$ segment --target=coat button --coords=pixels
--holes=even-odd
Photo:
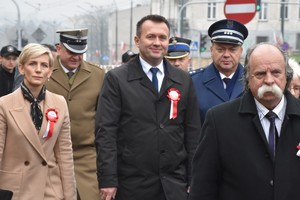
[[[47,164],[45,160],[43,160],[42,163],[43,166],[46,166]]]
[[[27,166],[31,163],[29,161],[25,161],[24,164],[26,166]]]
[[[161,124],[158,126],[162,129],[165,127],[163,126],[165,125]]]
[[[271,179],[270,184],[273,188],[274,184],[274,181],[272,180]]]
[[[160,150],[161,155],[162,154],[165,153],[165,150]]]

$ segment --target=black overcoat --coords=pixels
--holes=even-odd
[[[262,127],[252,93],[248,91],[244,96],[240,98],[216,107],[208,111],[206,119],[203,126],[200,142],[193,161],[192,180],[190,200],[285,200],[300,199],[300,158],[296,154],[298,150],[296,147],[300,142],[300,105],[299,100],[295,98],[287,91],[285,95],[287,100],[286,110],[277,147],[275,162],[271,158],[266,137]]]
[[[101,91],[96,120],[96,143],[98,155],[97,166],[98,164],[98,176],[100,188],[107,187],[118,187],[116,199],[129,200],[159,200],[163,199],[172,200],[182,200],[187,198],[187,188],[190,178],[190,171],[191,161],[199,138],[201,126],[196,97],[192,81],[189,74],[173,67],[164,59],[165,76],[159,94],[154,88],[150,80],[144,72],[140,63],[138,55],[134,60],[115,69],[108,72],[105,79],[103,87]],[[167,98],[168,91],[172,88],[178,90],[180,97],[178,104],[178,115],[176,119],[169,119],[171,101]]]

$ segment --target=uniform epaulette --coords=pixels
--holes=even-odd
[[[193,70],[189,71],[189,73],[191,76],[200,72],[204,71],[205,68],[200,68]]]
[[[86,63],[90,65],[98,68],[103,69],[103,67],[97,63],[88,61],[85,61]]]

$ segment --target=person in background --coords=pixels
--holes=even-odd
[[[50,50],[42,45],[31,43],[24,47],[19,58],[19,70],[25,79],[17,90],[10,94],[0,98],[0,188],[6,190],[13,192],[13,200],[53,199],[76,200],[76,187],[70,129],[70,123],[68,110],[66,102],[62,96],[49,92],[44,85],[51,75],[53,67],[53,59]]]
[[[189,74],[170,65],[164,57],[167,51],[170,27],[168,21],[161,15],[148,15],[139,20],[136,29],[135,43],[139,50],[139,54],[133,60],[107,72],[101,92],[96,118],[96,127],[97,167],[100,192],[102,200],[165,200],[169,199],[176,200],[182,200],[187,199],[191,175],[191,162],[200,133],[201,127],[196,97],[192,81]]]
[[[181,69],[187,72],[188,72],[191,61],[190,54],[190,48],[191,40],[185,38],[175,37],[171,37],[169,40],[168,51],[167,55],[165,57],[173,66]]]
[[[194,83],[198,100],[202,123],[204,122],[206,113],[209,109],[216,105],[229,101],[241,96],[243,92],[242,74],[243,68],[242,64],[240,64],[240,60],[243,50],[242,46],[244,41],[248,35],[248,30],[243,24],[237,21],[229,19],[224,19],[216,22],[211,25],[208,30],[208,34],[211,39],[211,45],[210,49],[213,62],[205,68],[201,68],[192,72],[191,73],[192,79]]]
[[[126,51],[126,52],[122,54],[122,63],[127,63],[128,62],[137,56],[137,54],[136,54],[130,50]]]
[[[20,85],[23,80],[23,78],[20,74],[18,70],[17,64],[19,55],[20,55],[20,51],[12,45],[3,46],[0,52],[0,97],[1,97],[10,93],[17,89]]]
[[[292,68],[293,72],[293,78],[289,86],[289,88],[288,88],[291,93],[297,98],[299,98],[300,96],[300,66],[294,59],[290,58],[288,61],[289,66]]]
[[[202,131],[200,141],[193,162],[192,181],[190,193],[190,200],[272,200],[276,199],[281,200],[298,199],[300,195],[300,170],[300,108],[300,101],[294,97],[287,89],[293,75],[284,52],[274,44],[261,43],[254,46],[247,52],[243,76],[245,89],[244,95],[237,99],[215,107],[208,111]]]
[[[49,80],[46,84],[48,90],[61,95],[66,99],[70,113],[71,127],[71,138],[72,138],[76,180],[77,184],[78,200],[95,200],[100,198],[99,195],[96,171],[96,151],[94,141],[95,137],[94,133],[95,129],[95,117],[99,92],[101,88],[105,73],[99,66],[83,60],[83,55],[87,50],[88,46],[87,43],[88,29],[84,28],[82,29],[74,29],[58,30],[60,39],[60,43],[56,46],[58,54],[54,62],[53,72]]]
[[[41,44],[43,45],[48,48],[49,48],[52,54],[54,59],[55,59],[57,55],[56,44],[55,46],[50,44]]]

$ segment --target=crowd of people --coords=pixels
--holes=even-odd
[[[198,70],[190,71],[191,56],[190,51],[191,39],[170,35],[170,25],[166,18],[160,15],[146,15],[137,22],[134,40],[139,52],[135,53],[129,50],[122,55],[122,65],[107,72],[99,66],[82,58],[87,49],[88,28],[58,30],[59,42],[55,45],[31,43],[27,45],[20,51],[12,45],[2,47],[0,57],[0,200],[30,200],[34,199],[55,200],[196,200],[286,200],[299,198],[300,160],[300,65],[276,45],[269,43],[254,44],[251,48],[247,49],[244,63],[240,62],[243,51],[243,44],[249,33],[245,25],[235,20],[225,19],[214,22],[208,29],[208,34],[211,40],[210,50],[212,63],[207,66],[201,66]]]

